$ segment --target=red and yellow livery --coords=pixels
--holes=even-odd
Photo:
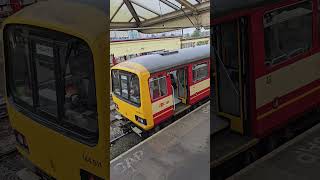
[[[209,46],[199,46],[199,47],[184,49],[178,51],[166,52],[139,57],[130,60],[119,64],[111,68],[112,89],[112,94],[114,102],[118,111],[123,116],[133,122],[136,126],[145,131],[149,131],[164,121],[188,108],[192,105],[208,97],[210,93],[210,50]]]

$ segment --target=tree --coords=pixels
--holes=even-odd
[[[195,29],[191,36],[192,37],[200,37],[201,32],[200,31],[199,29]]]

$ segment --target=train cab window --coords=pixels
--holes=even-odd
[[[128,76],[126,75],[121,74],[120,76],[121,92],[123,98],[128,99],[129,97],[129,92],[128,87],[129,89],[128,84]]]
[[[21,25],[11,25],[5,28],[5,36],[4,38],[6,45],[11,48],[6,48],[5,54],[8,60],[8,70],[7,74],[9,85],[8,93],[12,102],[25,110],[25,114],[34,120],[56,130],[69,131],[69,135],[85,142],[96,143],[98,138],[98,127],[97,108],[95,83],[93,61],[93,57],[89,47],[83,40],[62,33]]]
[[[29,51],[28,48],[28,43],[26,39],[22,36],[22,30],[18,31],[18,30],[13,33],[12,33],[8,36],[9,42],[8,46],[10,51],[9,53],[8,51],[8,56],[10,56],[11,61],[10,65],[10,69],[12,70],[10,73],[12,82],[11,87],[12,91],[11,92],[15,98],[15,101],[20,101],[28,106],[32,107],[33,105],[33,99],[32,95],[33,93],[31,76],[31,72],[28,60]]]
[[[136,104],[140,104],[140,95],[139,80],[137,76],[131,76],[130,79],[130,85],[129,83],[130,89],[130,101],[135,103]]]
[[[312,44],[312,1],[307,1],[298,4],[268,12],[264,15],[265,51],[265,65],[272,65],[277,64],[302,53],[306,52],[311,48]]]
[[[114,94],[115,92],[115,94],[120,96],[121,95],[120,90],[120,84],[119,75],[119,71],[117,70],[112,70],[112,90]]]
[[[141,102],[140,97],[140,91],[139,80],[138,76],[132,73],[122,71],[118,70],[113,70],[111,71],[112,77],[112,92],[117,96],[134,105],[139,106]]]
[[[164,75],[163,77],[157,78],[151,78],[150,81],[149,85],[150,87],[150,91],[152,99],[152,100],[156,100],[162,97],[167,96],[167,85],[166,78]]]
[[[67,123],[78,128],[83,129],[92,133],[96,133],[98,128],[97,119],[97,110],[96,105],[97,105],[95,89],[95,83],[93,61],[91,52],[88,46],[83,43],[79,41],[75,41],[70,47],[60,48],[60,53],[61,59],[63,58],[61,65],[61,74],[64,75],[64,85],[62,85],[64,88],[64,100],[63,98],[64,106],[64,115],[63,122]]]
[[[208,77],[208,64],[206,63],[201,63],[203,64],[199,64],[193,65],[192,71],[193,75],[193,80],[194,82],[202,80]]]
[[[57,116],[57,98],[55,76],[55,62],[54,58],[52,45],[48,45],[43,42],[36,42],[31,49],[33,49],[33,60],[35,64],[35,68],[37,76],[37,88],[39,96],[38,101],[39,101],[38,108],[39,110],[51,115],[52,116],[56,118]],[[47,54],[45,54],[44,49],[46,49]]]

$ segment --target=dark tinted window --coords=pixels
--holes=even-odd
[[[140,92],[139,79],[137,75],[135,74],[119,70],[113,70],[111,71],[112,77],[112,90],[114,94],[115,95],[134,105],[139,106],[141,102],[140,97]]]
[[[208,77],[208,65],[207,63],[204,63],[200,64],[194,65],[192,70],[193,74],[193,81],[199,81],[204,79]]]
[[[276,11],[269,12],[264,15],[265,49],[265,63],[268,65],[272,65],[277,64],[297,55],[298,55],[307,51],[311,48],[312,44],[312,5],[311,1],[306,1],[306,2],[275,10]]]
[[[85,42],[77,38],[62,33],[25,26],[16,25],[16,26],[11,25],[5,29],[5,42],[8,48],[6,53],[8,65],[8,72],[9,92],[15,104],[23,108],[27,109],[41,117],[41,119],[55,124],[58,129],[66,129],[72,131],[76,137],[97,141],[98,131],[97,114],[93,60],[90,48]]]

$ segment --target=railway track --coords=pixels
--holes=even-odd
[[[2,95],[1,97],[0,95],[0,120],[8,117],[6,106],[5,100]]]
[[[18,154],[18,152],[16,148],[12,149],[11,150],[4,153],[0,154],[0,162],[6,159]]]
[[[134,132],[132,130],[130,127],[131,122],[128,121],[122,118],[122,116],[117,112],[116,111],[114,107],[113,102],[111,102],[110,111],[111,116],[110,121],[110,141],[111,147],[117,141],[126,136]],[[205,103],[209,101],[209,99],[206,99],[202,101],[195,105],[190,107],[190,108],[185,110],[174,117],[165,124],[161,125],[161,127],[159,130],[164,128],[176,120],[180,119],[181,118],[187,114],[192,110]]]

